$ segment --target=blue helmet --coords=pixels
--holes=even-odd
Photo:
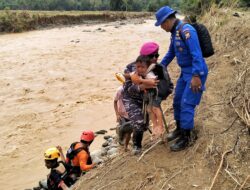
[[[163,6],[165,7],[161,7],[155,14],[157,22],[156,21],[155,26],[159,26],[171,15],[176,13],[177,11],[174,10],[168,6]]]

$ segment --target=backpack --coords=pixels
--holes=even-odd
[[[67,150],[66,157],[68,160],[67,164],[71,166],[71,160],[73,160],[76,155],[83,150],[87,152],[89,156],[88,161],[87,159],[87,164],[92,164],[92,161],[88,148],[80,147],[76,149],[74,149],[75,145],[80,142],[75,142],[71,144],[69,149]],[[76,167],[78,167],[77,165]]]
[[[70,160],[72,160],[80,151],[85,150],[83,147],[78,147],[80,148],[74,149],[74,148],[77,143],[78,143],[80,142],[75,142],[71,144],[69,149],[67,150],[66,157],[67,158]]]
[[[189,24],[194,27],[197,33],[201,49],[203,57],[207,58],[213,55],[214,53],[214,49],[213,47],[211,38],[208,30],[205,25],[197,23],[182,23],[179,29],[180,34],[182,31],[182,29],[185,24]],[[182,39],[183,41],[183,39],[182,35],[180,35]]]
[[[156,64],[152,71],[157,77],[157,78],[159,81],[158,86],[157,84],[158,92],[158,96],[162,98],[164,100],[172,93],[173,89],[173,84],[171,80],[167,70],[163,65],[157,64]]]
[[[60,173],[55,169],[51,169],[51,171],[49,175],[48,176],[47,182],[48,188],[50,190],[59,190],[62,188],[59,188],[57,183],[57,179],[56,179],[59,176],[64,182],[68,187],[69,187],[75,183],[75,181],[71,178],[69,174],[71,173],[69,173],[70,169],[69,166],[65,163],[61,161],[58,162],[58,163],[63,165],[65,169],[65,172],[64,173]],[[57,177],[55,178],[56,175]]]

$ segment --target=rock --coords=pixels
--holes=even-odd
[[[116,157],[118,154],[116,153],[109,156],[110,159],[111,157],[111,159]]]
[[[103,143],[102,146],[103,147],[107,147],[109,145],[109,141],[108,143],[107,141]]]
[[[126,23],[122,22],[121,21],[120,25],[126,25]]]
[[[110,148],[116,148],[120,146],[118,145],[113,143],[113,144],[110,145]]]
[[[84,101],[77,101],[76,104],[80,104],[84,103]]]
[[[113,137],[109,135],[105,135],[104,138],[106,140],[110,139],[111,138]]]
[[[99,29],[97,29],[95,30],[101,32],[105,32],[107,31],[101,28],[97,28]]]
[[[110,155],[108,156],[116,154],[118,149],[116,148],[111,148],[111,149],[107,151],[107,155]]]
[[[47,186],[47,179],[43,179],[39,181],[39,187],[42,187],[42,190],[44,187],[44,190]]]
[[[106,140],[110,143],[112,143],[114,139],[111,137]]]
[[[117,127],[113,127],[115,128],[111,128],[108,130],[116,130]]]
[[[104,134],[108,132],[105,130],[100,130],[94,133],[99,134]]]
[[[239,12],[238,14],[237,12],[233,14],[233,16],[238,17],[240,17]]]
[[[99,164],[104,162],[104,160],[98,157],[92,157],[94,158],[90,157],[92,158],[92,162],[96,164]]]
[[[107,154],[107,150],[104,148],[102,148],[101,151],[101,156],[106,156]]]
[[[91,158],[97,157],[101,157],[101,155],[102,151],[100,150],[96,150],[90,153]]]
[[[103,148],[107,151],[110,149],[110,146],[108,146]]]
[[[91,30],[84,30],[81,32],[91,32]]]

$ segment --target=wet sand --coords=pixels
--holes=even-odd
[[[120,83],[114,79],[114,72],[123,71],[124,66],[132,61],[137,57],[141,43],[152,40],[157,42],[161,45],[160,54],[164,54],[168,46],[169,34],[153,26],[154,20],[147,20],[146,23],[140,24],[129,23],[125,25],[115,23],[92,25],[81,25],[28,32],[19,34],[8,34],[0,36],[0,109],[0,136],[0,179],[1,189],[19,190],[35,186],[40,179],[45,178],[48,171],[44,166],[43,151],[52,146],[61,145],[65,151],[73,141],[78,141],[82,130],[91,129],[95,131],[102,129],[108,130],[116,126],[113,108],[113,96]],[[92,146],[91,151],[101,146],[103,136],[98,136]]]

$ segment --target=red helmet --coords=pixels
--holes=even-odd
[[[89,131],[83,131],[81,136],[81,140],[88,142],[90,142],[94,140],[95,136],[93,131],[87,130]]]

